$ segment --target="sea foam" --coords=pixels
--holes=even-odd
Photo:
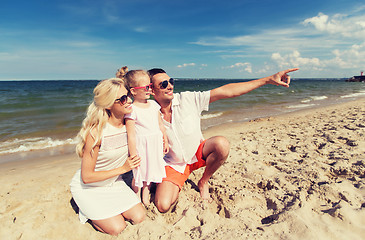
[[[7,141],[1,143],[0,151],[0,155],[5,154],[23,152],[35,150],[39,150],[63,145],[72,144],[76,144],[76,140],[75,138],[73,139],[69,138],[65,140],[51,139],[53,138],[47,137],[38,137],[38,138],[16,139],[11,140]]]
[[[307,98],[301,101],[301,103],[309,103],[307,102],[315,101],[324,100],[328,98],[327,96],[313,96],[309,98]]]
[[[304,108],[308,107],[315,106],[315,104],[298,104],[294,105],[290,105],[285,108],[291,109],[300,108]]]
[[[365,91],[362,92],[360,92],[346,95],[342,96],[340,97],[342,98],[347,98],[358,97],[365,96]]]
[[[217,112],[219,113],[206,114],[202,115],[201,118],[202,119],[207,119],[219,117],[224,114],[222,113],[224,112]]]

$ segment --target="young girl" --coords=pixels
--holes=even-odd
[[[119,234],[126,226],[125,218],[133,223],[138,223],[144,220],[145,216],[145,210],[135,194],[122,179],[119,175],[129,171],[139,166],[140,161],[139,157],[128,157],[128,149],[126,128],[124,122],[124,115],[132,112],[131,100],[128,96],[128,92],[122,80],[117,78],[113,78],[102,81],[94,88],[94,99],[88,109],[87,115],[83,122],[82,127],[78,135],[79,139],[76,149],[78,155],[82,158],[81,167],[74,176],[70,184],[72,196],[79,208],[79,219],[84,224],[89,218],[93,226],[100,231],[113,235]]]
[[[141,163],[139,167],[133,170],[134,180],[134,189],[140,197],[141,187],[142,189],[142,202],[147,206],[150,202],[150,182],[161,183],[163,178],[166,177],[165,168],[164,156],[169,150],[168,141],[159,111],[160,107],[155,101],[149,100],[151,92],[151,86],[150,79],[146,71],[140,70],[134,70],[126,72],[128,68],[122,68],[121,71],[125,71],[123,77],[126,81],[128,87],[134,99],[133,107],[133,113],[125,115],[128,138],[128,143],[130,154],[130,156],[138,155],[141,159]]]

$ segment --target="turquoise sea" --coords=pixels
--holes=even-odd
[[[43,149],[47,149],[58,152],[55,149],[62,149],[62,154],[66,151],[72,151],[75,137],[81,125],[87,107],[92,100],[92,92],[98,81],[94,80],[59,80],[41,81],[34,80],[30,81],[0,81],[0,163],[14,160],[23,154]],[[293,79],[290,88],[286,88],[269,85],[262,87],[240,97],[222,100],[212,103],[208,112],[204,112],[202,118],[202,129],[229,122],[241,122],[257,118],[281,114],[289,112],[348,101],[365,96],[365,83],[359,83],[347,82],[343,79]],[[176,79],[174,92],[189,91],[200,91],[209,90],[231,82],[246,81],[234,79]]]

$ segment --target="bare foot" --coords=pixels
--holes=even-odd
[[[201,180],[199,180],[198,185],[199,191],[200,189],[200,194],[203,200],[205,200],[209,202],[210,204],[213,200],[210,196],[209,190],[209,186],[208,182],[205,182],[205,183]]]

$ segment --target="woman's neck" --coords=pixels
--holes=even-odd
[[[109,124],[110,124],[115,127],[120,128],[124,126],[125,125],[124,122],[124,115],[116,117],[117,116],[111,115],[108,120]]]

